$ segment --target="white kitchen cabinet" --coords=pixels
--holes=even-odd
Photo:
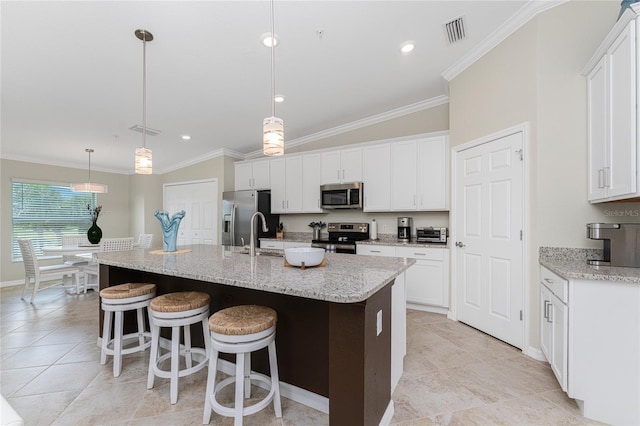
[[[418,165],[417,158],[417,147],[415,141],[395,142],[391,147],[391,209],[394,211],[413,211],[417,209],[416,199],[417,193],[417,169]]]
[[[319,213],[323,211],[321,208],[320,192],[321,178],[321,155],[317,153],[315,154],[307,154],[302,156],[302,212],[307,213]]]
[[[568,356],[568,322],[569,314],[567,302],[568,282],[545,268],[541,268],[541,285],[540,289],[541,299],[541,349],[548,361],[563,391],[567,392]]]
[[[588,200],[594,203],[632,198],[640,196],[640,184],[638,174],[638,142],[637,129],[639,118],[637,107],[639,71],[637,67],[637,61],[640,56],[636,37],[637,25],[637,17],[630,11],[619,20],[588,64],[584,72],[587,76],[588,120]]]
[[[284,249],[284,243],[282,240],[278,240],[260,239],[260,248],[276,249],[280,249],[280,250]]]
[[[260,160],[236,162],[234,166],[235,178],[235,190],[262,189],[270,189],[270,174],[269,159],[262,159]]]
[[[385,256],[392,257],[396,257],[396,246],[371,245],[365,245],[357,244],[356,249],[356,253],[359,255]]]
[[[357,182],[362,181],[362,148],[353,148],[323,152],[321,155],[321,184]]]
[[[416,263],[406,271],[407,301],[418,304],[448,307],[449,303],[449,253],[447,249],[431,248],[405,247],[397,247],[397,256],[416,259]]]
[[[363,172],[364,194],[364,211],[389,211],[391,198],[390,169],[390,144],[380,144],[363,148]]]
[[[271,207],[272,213],[302,213],[302,156],[287,156],[270,160]]]

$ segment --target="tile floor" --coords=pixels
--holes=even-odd
[[[148,352],[125,356],[123,363],[123,374],[113,379],[111,361],[104,366],[99,365],[99,350],[96,344],[98,333],[98,295],[93,292],[78,296],[65,294],[63,289],[57,288],[40,292],[33,306],[21,300],[19,287],[0,289],[0,392],[23,418],[26,425],[46,424],[67,425],[119,424],[134,425],[201,425],[206,370],[180,380],[179,402],[175,405],[169,404],[169,384],[167,379],[156,379],[155,389],[146,390]],[[514,348],[460,323],[449,321],[443,315],[408,311],[408,353],[405,359],[405,372],[393,396],[395,404],[394,425],[494,425],[547,425],[568,424],[575,425],[598,424],[582,417],[575,403],[561,391],[548,365],[526,357]],[[327,425],[329,416],[284,398],[282,420],[274,418],[272,409],[262,411],[244,420],[247,425]],[[232,425],[232,419],[212,415],[211,425]]]

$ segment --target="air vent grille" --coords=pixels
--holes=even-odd
[[[152,136],[156,136],[161,133],[161,131],[146,127],[146,135]],[[131,127],[128,129],[136,132],[143,133],[143,126],[139,125],[135,125]]]
[[[443,24],[443,28],[449,45],[450,45],[467,38],[467,33],[464,15]]]

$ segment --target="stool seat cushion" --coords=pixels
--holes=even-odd
[[[186,291],[180,292],[170,293],[155,297],[150,304],[150,308],[155,311],[168,313],[173,312],[183,312],[208,306],[210,302],[210,296],[206,293],[194,291]]]
[[[123,299],[141,296],[153,293],[156,289],[156,285],[149,283],[125,283],[127,284],[122,284],[105,288],[100,291],[100,297],[108,299]]]
[[[244,335],[256,333],[266,330],[275,325],[277,320],[277,315],[276,311],[268,307],[256,305],[242,305],[223,309],[213,314],[209,319],[209,329],[213,332],[225,335]]]

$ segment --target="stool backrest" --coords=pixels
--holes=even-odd
[[[139,234],[138,245],[139,248],[144,248],[146,249],[151,247],[152,242],[153,238],[153,234]]]
[[[104,238],[100,240],[100,250],[105,252],[110,251],[118,251],[133,250],[133,237],[126,237],[124,238]]]
[[[18,242],[22,255],[25,272],[25,276],[28,278],[35,278],[38,273],[39,275],[39,269],[38,262],[33,245],[32,240],[28,239],[19,239]]]

